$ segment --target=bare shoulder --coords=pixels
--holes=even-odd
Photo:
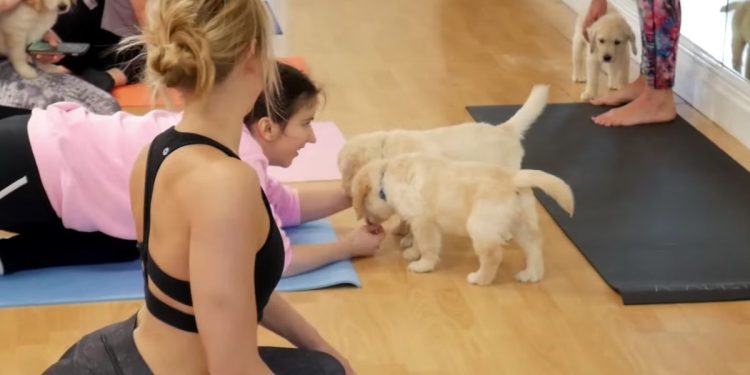
[[[241,160],[225,157],[199,160],[181,182],[185,197],[189,199],[191,205],[201,206],[200,202],[227,207],[244,208],[260,207],[261,196],[260,195],[261,189],[258,175],[254,170]]]

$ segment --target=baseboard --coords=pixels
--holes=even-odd
[[[675,92],[688,103],[750,149],[750,83],[733,73],[729,68],[722,65],[696,45],[683,36],[679,42],[675,83]],[[637,40],[640,40],[640,25],[638,13],[635,2],[631,0],[610,0],[610,3],[620,11],[637,34]],[[561,0],[578,13],[586,12],[591,0]],[[640,43],[639,54],[633,58],[631,69],[635,76],[639,73],[640,55]]]

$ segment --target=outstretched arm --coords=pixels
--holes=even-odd
[[[318,184],[301,186],[297,188],[299,196],[300,205],[301,221],[305,222],[320,219],[334,214],[351,207],[351,199],[345,194],[340,181],[335,181]]]

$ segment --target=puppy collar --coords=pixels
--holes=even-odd
[[[385,192],[384,191],[384,184],[383,184],[385,172],[385,167],[382,172],[380,181],[379,198],[383,200],[383,201],[387,201]]]

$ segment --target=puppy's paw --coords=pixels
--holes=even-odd
[[[400,241],[400,245],[402,249],[408,249],[412,247],[413,245],[413,237],[410,233],[409,235],[403,237]]]
[[[572,77],[572,81],[575,83],[585,83],[586,81],[586,80],[585,76],[579,73],[573,73]]]
[[[34,79],[38,77],[38,73],[34,68],[29,65],[18,65],[20,66],[16,66],[16,71],[20,77],[21,76],[24,79]]]
[[[392,231],[391,233],[395,236],[405,236],[410,234],[410,230],[408,225],[404,222],[400,222]]]
[[[480,273],[482,272],[476,271],[478,272],[473,272],[467,275],[467,280],[470,284],[483,286],[491,284],[493,280],[485,274]]]
[[[413,272],[420,273],[424,273],[433,271],[435,267],[435,262],[422,258],[422,259],[409,263],[408,269]]]
[[[587,102],[592,99],[595,98],[596,94],[592,91],[590,90],[586,90],[581,94],[580,99],[582,101],[583,101]]]
[[[420,254],[418,249],[410,246],[404,250],[402,254],[403,258],[409,261],[415,261],[419,259],[420,258]]]
[[[525,283],[534,283],[540,281],[543,277],[543,272],[530,267],[518,273],[515,277],[517,281]]]

